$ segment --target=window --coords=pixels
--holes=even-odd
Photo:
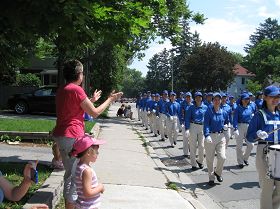
[[[35,97],[36,96],[50,96],[52,92],[52,89],[40,89],[34,92]]]
[[[51,75],[51,84],[57,84],[57,75]]]
[[[243,86],[245,84],[246,80],[245,78],[242,78],[241,83]]]

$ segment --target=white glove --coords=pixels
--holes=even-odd
[[[256,133],[259,138],[264,140],[264,139],[268,138],[268,136],[267,132],[260,130],[259,129]]]
[[[211,143],[212,143],[212,139],[210,135],[206,137],[205,140],[206,142]]]
[[[223,129],[225,131],[229,130],[228,129],[228,125],[226,124],[224,124]]]
[[[236,131],[235,129],[233,133],[234,135],[235,136],[239,136],[239,132],[237,128]]]
[[[147,113],[149,116],[151,112],[149,111]]]
[[[170,116],[170,119],[172,122],[174,118],[172,117],[174,116]]]
[[[187,138],[191,137],[190,136],[190,133],[188,128],[185,132],[186,139]]]
[[[154,113],[156,113],[156,110],[154,109],[151,111]]]

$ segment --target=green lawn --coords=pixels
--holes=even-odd
[[[28,193],[18,202],[11,202],[7,200],[3,200],[5,201],[0,205],[0,209],[9,209],[7,208],[14,209],[18,209],[22,208],[22,207],[41,186],[44,182],[49,176],[51,174],[52,170],[49,166],[38,164],[37,167],[39,180],[38,184],[33,184],[29,189]],[[0,162],[0,166],[2,174],[14,185],[19,185],[23,178],[23,171],[25,164],[26,163],[8,163]]]
[[[27,119],[20,119],[22,118],[12,119],[0,118],[0,131],[15,131],[34,132],[48,132],[52,130],[55,126],[56,121],[55,120],[51,120]],[[86,127],[85,127],[87,134],[91,130],[95,123],[96,122],[92,122],[86,121],[85,124]]]

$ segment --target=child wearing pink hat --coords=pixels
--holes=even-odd
[[[103,184],[99,183],[95,172],[90,165],[90,164],[95,162],[97,158],[98,154],[99,145],[105,144],[105,141],[96,139],[88,135],[79,138],[74,142],[73,147],[69,155],[79,158],[79,162],[77,165],[75,173],[75,181],[77,193],[78,197],[76,201],[76,208],[83,209],[97,209],[100,205],[101,201],[100,194],[104,192],[104,188]]]

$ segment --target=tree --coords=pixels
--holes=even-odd
[[[171,53],[165,49],[161,52],[159,53],[154,55],[149,61],[147,68],[149,69],[146,76],[146,89],[144,90],[149,90],[153,92],[160,92],[164,89],[171,89],[171,62],[170,64],[171,58]]]
[[[124,78],[122,82],[122,90],[124,94],[124,97],[132,98],[136,98],[139,94],[141,92],[143,92],[145,84],[144,85],[145,80],[144,76],[143,78],[141,72],[135,69],[132,69],[126,68],[124,72]]]
[[[181,69],[183,78],[182,81],[186,82],[180,85],[187,87],[191,90],[213,91],[225,90],[230,83],[234,77],[233,68],[236,63],[234,57],[223,47],[218,43],[204,43],[203,45],[198,47],[194,48],[191,54],[185,58],[181,66]]]
[[[235,58],[235,62],[240,64],[243,63],[244,59],[244,57],[241,53],[235,52],[230,52],[233,56]]]
[[[252,72],[256,74],[256,80],[260,82],[259,83],[264,85],[264,86],[268,84],[268,78],[272,79],[272,81],[279,81],[280,75],[280,39],[276,40],[272,40],[264,39],[253,48],[250,51],[245,60],[244,65],[246,67]]]
[[[279,25],[277,20],[275,19],[267,18],[264,23],[261,23],[259,28],[256,29],[256,32],[249,37],[250,43],[246,45],[245,49],[244,47],[245,52],[249,53],[251,49],[255,47],[259,43],[263,40],[265,39],[272,40],[272,41],[275,40],[280,39],[280,25]]]
[[[184,76],[182,76],[182,72],[180,69],[180,67],[184,58],[190,55],[193,49],[193,48],[201,46],[201,41],[199,37],[199,35],[196,31],[193,35],[190,31],[189,23],[186,21],[182,21],[181,25],[182,27],[181,35],[180,36],[180,40],[176,46],[172,49],[171,50],[172,54],[173,52],[177,53],[172,57],[172,62],[171,66],[173,71],[174,83],[174,85],[177,91],[185,91],[186,89],[184,78]]]
[[[191,19],[202,23],[204,16],[196,13],[191,13],[185,1],[181,0],[155,1],[144,1],[140,0],[130,1],[126,0],[120,1],[97,1],[85,0],[77,2],[73,1],[59,1],[53,0],[45,1],[41,0],[35,1],[30,1],[16,0],[12,1],[4,0],[0,9],[0,30],[1,34],[0,39],[0,44],[1,68],[10,71],[22,66],[21,63],[27,55],[34,54],[34,47],[41,36],[44,40],[49,40],[55,45],[54,57],[57,57],[57,67],[59,71],[59,79],[62,83],[61,68],[62,64],[66,59],[75,57],[80,59],[89,57],[102,58],[107,56],[94,55],[108,43],[121,48],[125,47],[126,50],[125,59],[120,62],[126,61],[137,55],[138,52],[148,47],[148,44],[158,36],[164,38],[168,38],[172,41],[176,41],[180,28],[177,23],[183,18],[187,19]],[[108,63],[108,60],[100,60],[99,62]],[[91,56],[88,56],[88,52],[92,52]],[[109,66],[116,66],[113,62]],[[104,64],[98,67],[106,67]]]
[[[258,81],[248,80],[247,83],[246,88],[247,86],[248,91],[253,93],[255,96],[256,92],[257,92],[262,90],[262,86],[261,83],[260,85]]]

